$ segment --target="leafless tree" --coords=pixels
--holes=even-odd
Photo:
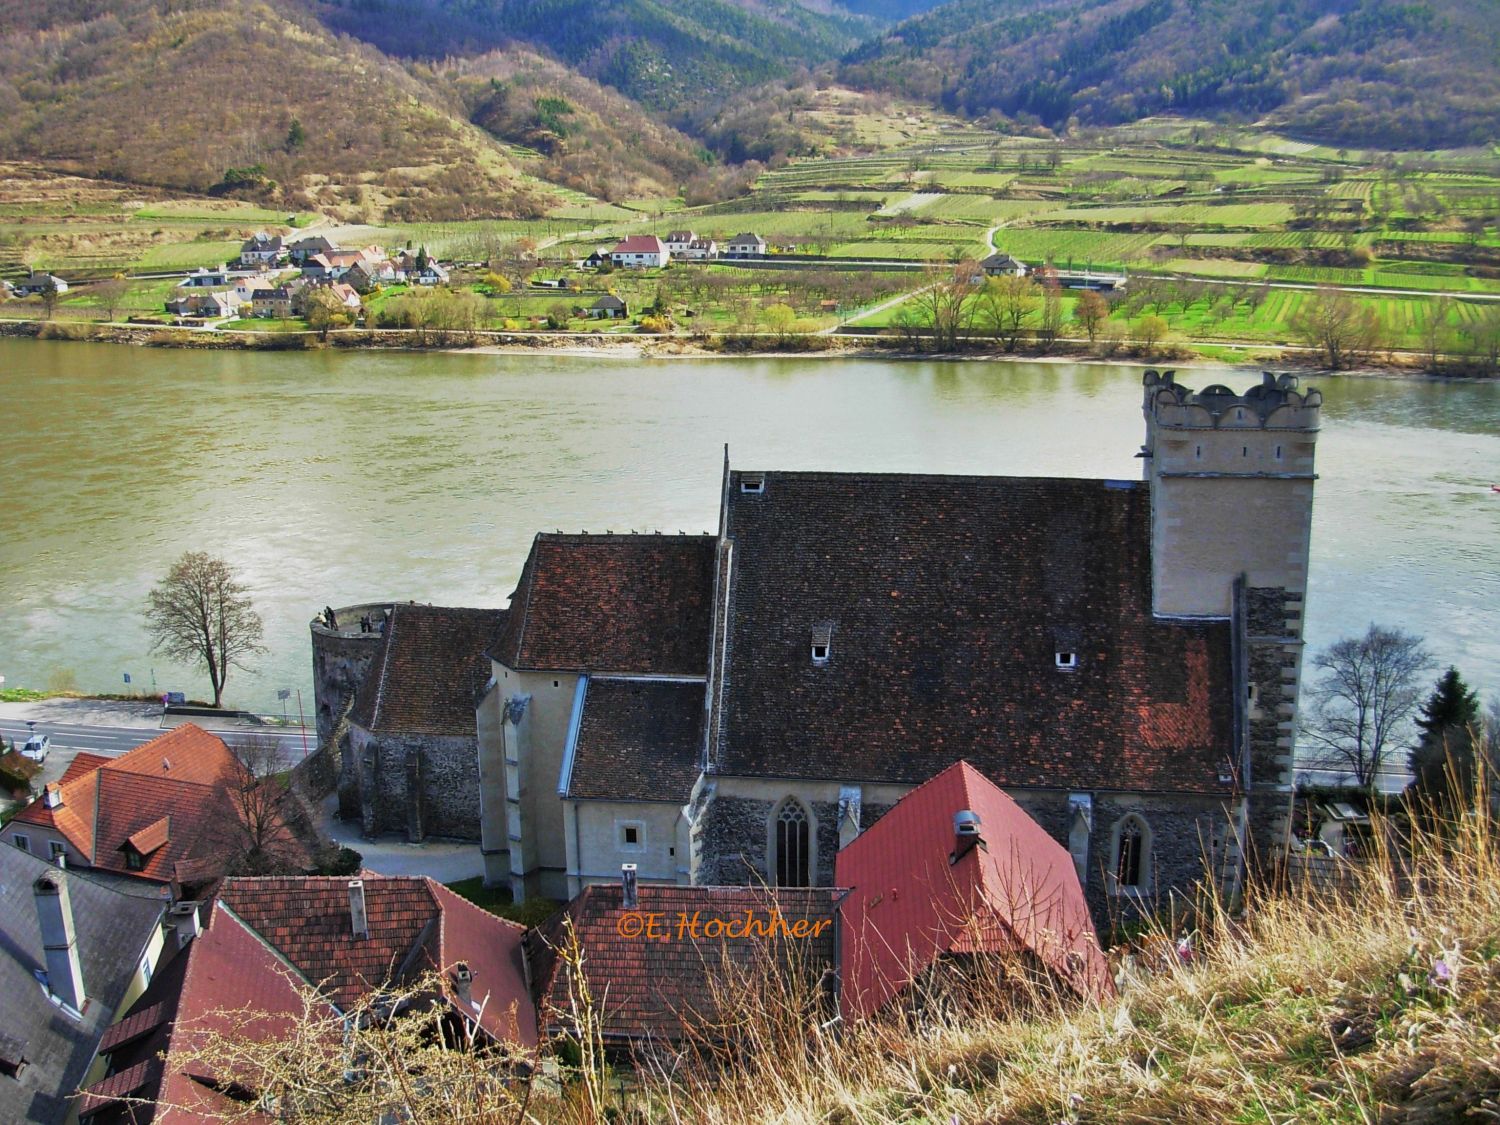
[[[974,279],[983,277],[982,270],[975,261],[965,260],[951,266],[935,265],[926,272],[927,284],[912,295],[907,304],[916,310],[921,319],[930,330],[933,351],[955,351],[961,338],[971,329],[975,312],[973,298],[980,284]]]
[[[183,663],[200,663],[207,668],[214,692],[213,706],[220,706],[230,666],[245,668],[244,659],[265,650],[261,642],[264,627],[245,588],[225,560],[200,552],[186,552],[148,595],[145,618],[153,649]]]
[[[113,322],[129,285],[124,276],[118,274],[111,278],[97,283],[90,289],[104,315],[106,322]]]
[[[225,793],[234,814],[233,822],[225,820],[221,853],[228,873],[249,875],[300,874],[308,868],[317,844],[309,817],[290,784],[279,741],[273,737],[253,734],[236,739],[230,746],[243,770],[224,785]]]
[[[1321,352],[1328,368],[1339,369],[1358,363],[1378,346],[1380,329],[1378,315],[1372,307],[1360,304],[1350,293],[1328,286],[1320,286],[1315,296],[1306,301],[1289,322],[1290,328],[1304,345]]]
[[[1422,701],[1421,674],[1433,663],[1421,637],[1372,624],[1364,636],[1341,639],[1314,657],[1313,666],[1321,674],[1307,691],[1310,707],[1306,733],[1313,749],[1312,760],[1315,765],[1352,774],[1359,788],[1372,792],[1387,760],[1401,748],[1402,738]]]
[[[1003,342],[1007,352],[1015,351],[1019,338],[1036,316],[1042,304],[1042,287],[1029,278],[1009,276],[992,277],[986,282],[976,297],[976,312],[978,323],[997,340]]]

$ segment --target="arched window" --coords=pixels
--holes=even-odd
[[[803,805],[794,798],[788,798],[772,816],[773,869],[776,886],[811,886],[811,847],[812,839],[810,817]]]
[[[1121,820],[1115,829],[1114,870],[1116,886],[1121,889],[1147,890],[1149,886],[1150,868],[1150,831],[1145,821],[1137,814],[1130,814]]]

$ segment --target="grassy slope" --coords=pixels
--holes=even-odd
[[[1027,114],[1057,128],[1076,116],[1085,124],[1119,123],[1166,111],[1248,118],[1270,113],[1275,121],[1299,133],[1343,143],[1372,143],[1411,148],[1487,142],[1500,133],[1500,76],[1494,68],[1496,0],[1435,0],[1402,6],[1379,0],[1274,0],[1248,5],[1231,0],[953,0],[847,55],[841,76],[848,82],[906,92],[972,113]]]

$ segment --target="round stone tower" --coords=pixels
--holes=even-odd
[[[319,614],[310,624],[312,648],[316,725],[319,745],[328,739],[339,717],[367,675],[383,641],[384,625],[393,603],[387,602],[356,605],[335,609],[333,623],[329,622],[325,614]],[[372,626],[366,632],[364,624]]]

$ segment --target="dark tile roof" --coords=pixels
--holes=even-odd
[[[851,890],[841,903],[841,1011],[846,1018],[866,1016],[878,1010],[933,962],[945,954],[981,952],[1004,954],[1028,952],[1080,995],[1096,998],[1112,992],[1110,976],[1070,854],[1006,794],[966,762],[959,762],[910,792],[836,855],[836,883]],[[977,814],[982,843],[953,863],[949,857],[955,850],[954,814],[963,810]]]
[[[509,619],[489,651],[495,659],[513,669],[703,675],[706,669],[715,538],[708,536],[545,534],[536,536],[511,604]]]
[[[704,683],[598,679],[593,677],[588,683],[567,795],[576,798],[686,802],[698,775],[705,690]]]
[[[113,1019],[163,911],[163,903],[122,894],[90,880],[85,873],[63,873],[48,863],[8,845],[0,847],[0,1031],[17,1045],[28,1064],[18,1078],[0,1077],[0,1121],[62,1122],[71,1104],[67,1097],[84,1078],[99,1040]],[[34,881],[43,875],[67,880],[87,1004],[79,1020],[66,1016],[44,997],[34,974],[46,967],[33,891]]]
[[[1151,612],[1150,499],[1145,484],[1073,479],[795,473],[763,473],[763,491],[742,493],[738,471],[728,489],[726,532],[733,542],[725,694],[718,720],[714,767],[725,774],[919,783],[964,757],[1002,787],[1060,787],[1221,793],[1231,751],[1233,697],[1229,623],[1158,622]],[[822,665],[810,659],[813,629],[831,626],[831,650]],[[1056,667],[1056,652],[1077,653],[1076,669]]]
[[[614,1042],[652,1038],[677,1039],[687,1026],[713,1037],[712,1027],[722,1014],[720,1001],[746,979],[743,975],[761,968],[819,973],[833,964],[834,942],[832,921],[838,892],[830,888],[791,888],[641,885],[638,890],[639,915],[644,925],[654,915],[660,936],[623,937],[621,891],[619,884],[592,885],[527,939],[539,1016],[546,1034],[570,1028],[569,971],[556,952],[565,935],[564,919],[570,919],[583,953],[587,985],[601,1007],[603,1037]],[[702,928],[711,920],[742,922],[747,916],[767,924],[778,914],[789,927],[800,922],[811,936],[769,938],[756,933],[736,937],[710,936]]]
[[[474,736],[476,698],[491,673],[484,651],[487,642],[504,626],[505,610],[463,609],[399,603],[393,606],[378,660],[358,691],[350,721],[373,732]]]
[[[339,1007],[346,1008],[369,990],[431,970],[449,971],[461,961],[473,970],[472,997],[481,1004],[480,1023],[494,1035],[535,1043],[535,1015],[526,990],[521,944],[525,928],[484,911],[427,877],[363,876],[368,937],[355,937],[352,928],[348,878],[316,877],[229,878],[223,882],[218,899]]]

